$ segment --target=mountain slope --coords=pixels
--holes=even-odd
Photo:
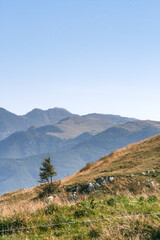
[[[70,184],[74,183],[78,181],[86,181],[100,177],[105,175],[124,176],[129,176],[129,174],[137,175],[141,179],[145,178],[145,172],[147,178],[148,176],[147,171],[154,169],[155,172],[154,177],[160,183],[160,160],[159,162],[160,156],[160,135],[157,135],[146,140],[135,143],[123,148],[116,150],[110,154],[102,158],[96,162],[91,164],[85,169],[85,168],[81,170],[77,173],[63,180],[63,184]]]
[[[83,133],[73,139],[64,140],[56,136],[54,136],[54,133],[60,133],[63,131],[62,130],[55,126],[51,125],[47,126],[41,127],[40,128],[36,128],[32,127],[28,131],[24,132],[18,132],[13,134],[0,142],[0,157],[9,158],[22,158],[33,155],[49,152],[53,152],[63,150],[70,148],[79,143],[90,138],[92,136],[90,133],[86,132]]]
[[[143,140],[156,135],[160,133],[160,122],[148,121],[135,121],[135,122],[123,124],[123,125],[113,127],[106,130],[81,143],[80,143],[72,148],[67,150],[63,152],[61,156],[66,156],[66,161],[69,161],[69,159],[76,158],[80,159],[86,162],[95,161],[99,159],[101,157],[119,148],[121,148],[128,145],[129,144]]]
[[[90,134],[94,135],[107,129],[115,125],[111,122],[109,122],[97,119],[89,119],[79,116],[72,116],[72,117],[61,120],[58,124],[54,125],[60,129],[61,129],[61,132],[53,133],[54,135],[63,139],[73,138],[85,132],[89,132]]]
[[[1,140],[7,137],[11,134],[17,131],[26,130],[29,125],[28,124],[25,119],[4,109],[5,108],[0,108],[0,140]]]

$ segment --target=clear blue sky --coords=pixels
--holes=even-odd
[[[160,120],[160,113],[159,109],[160,97],[160,0],[154,0],[36,0],[0,0],[0,107],[4,107],[8,110],[17,114],[23,114],[34,108],[48,109],[54,107],[63,107],[75,113],[83,114],[91,112],[96,112],[118,114],[123,116],[136,117],[142,119],[147,119]]]

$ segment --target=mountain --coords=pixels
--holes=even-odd
[[[78,116],[73,116],[73,117],[62,120],[56,125],[51,125],[40,127],[31,127],[25,132],[18,132],[11,135],[7,138],[0,142],[0,157],[13,158],[20,158],[32,155],[48,152],[53,152],[63,150],[70,148],[79,143],[89,138],[93,135],[106,129],[114,125],[105,121],[93,119],[88,119]]]
[[[85,149],[86,147],[86,150],[93,149],[98,150],[105,154],[107,154],[110,152],[114,151],[114,150],[125,146],[129,144],[143,140],[156,135],[160,133],[160,122],[152,121],[142,121],[138,120],[134,122],[129,122],[121,125],[112,127],[94,136],[90,139],[89,140],[82,143],[77,146],[76,145],[77,149]]]
[[[8,111],[3,108],[0,108],[0,140],[2,140],[6,138],[12,134],[19,131],[26,131],[28,127],[35,126],[43,126],[57,123],[61,120],[68,117],[73,116],[73,114],[66,110],[62,108],[55,108],[46,110],[36,109],[35,109],[23,116],[18,116]]]
[[[0,140],[1,140],[7,137],[13,133],[19,131],[26,130],[28,127],[29,126],[26,120],[19,116],[8,111],[3,108],[0,108]]]
[[[33,111],[26,113],[28,114],[21,116],[25,119],[26,119],[30,126],[40,126],[51,125],[57,123],[61,120],[68,117],[71,117],[73,114],[68,111],[67,110],[63,108],[59,108],[55,107],[47,110],[42,110],[37,108],[32,110]]]
[[[132,122],[138,119],[133,118],[129,118],[120,116],[120,115],[105,114],[89,113],[91,114],[83,115],[83,117],[91,119],[96,119],[105,121],[110,122],[115,125],[118,125],[123,124],[128,122]]]
[[[51,125],[38,128],[30,128],[28,131],[24,132],[18,132],[13,134],[0,142],[0,157],[11,158],[22,158],[33,155],[40,154],[40,153],[53,152],[63,150],[70,148],[79,143],[91,137],[92,135],[87,132],[85,133],[80,134],[80,135],[73,139],[64,140],[60,138],[53,135],[53,133],[61,132],[61,130],[54,126]]]
[[[24,158],[16,159],[16,155],[14,155],[15,159],[12,158],[14,152],[13,149],[15,149],[13,145],[10,154],[10,160],[5,157],[1,157],[0,162],[0,182],[2,187],[1,192],[9,191],[14,189],[30,187],[35,185],[38,180],[39,176],[39,168],[43,159],[46,157],[51,156],[53,163],[58,174],[55,179],[59,179],[73,174],[81,168],[88,162],[92,162],[97,160],[103,156],[119,148],[127,146],[129,144],[140,141],[160,133],[160,122],[148,121],[136,121],[131,123],[127,123],[120,126],[115,126],[108,129],[94,136],[88,135],[88,133],[85,133],[76,138],[76,145],[75,143],[75,139],[65,140],[59,139],[61,138],[56,138],[57,146],[62,146],[64,140],[65,144],[65,150],[56,151],[53,145],[54,152],[50,151],[40,154],[31,156]],[[40,142],[37,146],[37,152],[40,148]],[[3,152],[3,146],[0,151],[5,155],[5,151]],[[55,128],[54,131],[58,131],[60,130]],[[42,133],[43,128],[40,128]],[[30,181],[28,181],[28,175],[29,177]],[[35,146],[32,142],[31,145]],[[23,152],[26,144],[24,145]],[[68,142],[66,141],[74,141],[72,142]],[[34,131],[36,132],[36,128]]]
[[[95,134],[106,129],[107,128],[115,125],[124,123],[129,121],[133,121],[135,119],[122,117],[121,116],[101,114],[89,114],[81,117],[77,115],[73,114],[67,110],[63,108],[59,108],[55,107],[47,110],[43,110],[36,108],[26,114],[22,116],[18,116],[8,111],[3,108],[0,108],[0,141],[6,138],[12,134],[19,131],[26,131],[29,127],[33,126],[38,127],[49,125],[53,125],[59,122],[64,119],[66,119],[66,121],[59,123],[64,133],[60,135],[60,138],[64,138],[63,139],[71,137],[72,138],[77,136],[83,132],[87,132],[89,127],[92,129],[93,128],[93,130],[91,134]],[[76,124],[77,127],[79,123],[79,130],[74,128],[74,132],[72,132],[72,126]],[[101,129],[99,126],[99,122],[97,122],[97,129],[96,126],[96,120],[101,121]],[[89,120],[93,120],[92,121],[91,127],[90,127],[88,123],[91,123]],[[82,131],[80,128],[87,129]],[[93,123],[95,128],[92,127]],[[70,118],[74,116],[76,118]],[[90,133],[90,128],[89,130]]]

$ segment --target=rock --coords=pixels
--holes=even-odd
[[[143,181],[146,183],[150,183],[150,180],[147,179]]]
[[[155,170],[153,169],[152,170],[148,170],[145,172],[149,174],[155,172]]]
[[[132,177],[135,175],[131,174],[128,176]]]
[[[143,172],[140,174],[145,175],[146,175],[146,172]]]
[[[105,180],[104,177],[101,177],[96,180],[96,181],[98,184],[102,184]]]
[[[94,190],[95,190],[93,183],[89,182],[91,183],[89,183],[87,188],[88,192],[90,192]]]
[[[100,185],[97,183],[96,182],[94,186],[95,190],[99,190],[100,189]]]
[[[114,177],[113,176],[109,176],[108,179],[108,180],[110,183],[114,181]]]
[[[53,196],[49,196],[47,199],[48,202],[51,203],[53,202],[54,198]]]
[[[75,191],[71,196],[72,196],[72,200],[75,201],[77,200],[77,195]]]
[[[82,191],[82,195],[86,195],[86,192],[84,191]]]
[[[155,187],[155,185],[153,181],[151,181],[150,185],[152,186],[150,187]]]
[[[79,185],[77,188],[76,186],[76,192],[80,192],[81,187],[80,189]]]

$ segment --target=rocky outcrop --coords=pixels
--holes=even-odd
[[[72,192],[71,199],[72,197],[72,200],[76,201],[77,192],[78,193],[79,193],[83,195],[87,194],[93,191],[99,190],[100,189],[102,185],[109,183],[112,183],[114,181],[114,177],[112,176],[105,176],[98,178],[95,180],[91,182],[91,181],[87,183],[83,184],[81,182],[78,186],[72,187],[66,190],[69,192]]]

